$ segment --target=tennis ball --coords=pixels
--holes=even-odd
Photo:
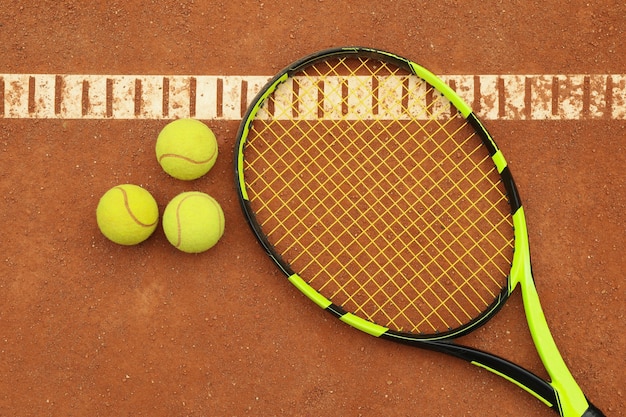
[[[114,187],[107,191],[100,199],[96,210],[97,223],[102,233],[113,242],[123,245],[135,245],[145,240],[155,231],[158,221],[159,213],[156,201],[148,191],[136,185],[130,184],[123,184]]]
[[[215,164],[218,154],[218,148],[216,138],[210,128],[199,120],[191,119],[178,119],[166,125],[159,134],[156,143],[156,155],[159,163],[165,172],[175,178],[183,180],[191,180],[199,178],[208,172]]]
[[[163,228],[168,241],[181,251],[189,253],[199,253],[207,250],[215,245],[222,236],[224,232],[225,221],[224,214],[218,202],[207,194],[200,192],[184,192],[172,199],[168,204],[163,215]]]

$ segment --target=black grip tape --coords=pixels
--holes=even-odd
[[[589,401],[589,408],[585,411],[581,417],[605,417],[605,416],[602,411],[601,411],[592,404]]]

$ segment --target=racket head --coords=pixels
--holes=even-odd
[[[321,51],[289,65],[267,83],[251,104],[241,124],[235,150],[235,166],[237,190],[245,217],[264,249],[295,286],[316,303],[356,328],[377,336],[386,335],[400,341],[445,339],[460,336],[478,327],[495,314],[509,296],[515,284],[510,273],[515,264],[514,247],[519,246],[513,226],[525,229],[525,225],[513,219],[521,204],[505,160],[494,141],[466,103],[447,84],[416,63],[390,53],[369,48],[351,47]]]

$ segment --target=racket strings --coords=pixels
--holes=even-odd
[[[431,334],[460,327],[474,320],[487,309],[505,286],[512,255],[512,228],[506,196],[492,161],[473,130],[444,99],[422,80],[385,63],[344,59],[310,67],[279,87],[259,111],[251,127],[245,153],[245,179],[250,200],[257,219],[269,241],[294,270],[322,294],[348,311],[395,330]]]
[[[398,312],[397,316],[391,317],[385,313],[389,308],[389,304],[394,304],[394,302],[399,296],[406,297],[405,288],[410,287],[413,291],[418,293],[418,298],[423,296],[426,291],[430,291],[433,285],[437,283],[437,277],[430,276],[428,281],[422,280],[424,290],[420,292],[416,287],[411,285],[411,281],[407,281],[400,287],[393,288],[394,293],[387,293],[384,287],[378,287],[374,293],[369,295],[369,300],[376,300],[378,297],[386,302],[377,305],[373,315],[380,313],[386,315],[388,320],[392,322],[396,321],[398,316],[404,316],[403,319],[407,318],[404,313],[415,305],[408,304],[404,307],[399,307],[396,302],[394,307]],[[447,294],[445,299],[438,299],[438,306],[446,309],[448,313],[454,315],[453,311],[447,307],[450,302],[455,303],[458,308],[465,313],[466,318],[471,318],[471,314],[457,301],[455,296],[462,286],[460,286],[451,293]],[[493,300],[496,295],[488,286],[483,285],[491,297],[491,300],[486,300],[480,293],[470,286],[475,295],[480,298],[482,304],[480,307],[475,304],[469,296],[465,298],[472,306],[474,311],[480,311],[480,308]],[[390,257],[385,259],[383,264],[376,262],[376,258],[370,259],[370,263],[374,263],[377,269],[383,270],[386,265],[393,264],[397,262],[410,262],[410,259],[395,259],[400,257],[400,253],[391,252]],[[362,232],[368,235],[376,235],[385,236],[384,230],[378,230],[376,222],[367,222],[365,218],[358,218],[354,220],[358,223],[363,222],[369,226]],[[374,250],[384,253],[384,247],[380,247],[377,240],[372,240],[371,242],[360,249],[359,253],[369,253],[372,245]],[[442,318],[438,313],[438,308],[431,305],[428,306],[432,311],[429,315],[425,316],[423,321],[417,324],[418,328],[433,315],[440,319]],[[453,260],[450,260],[450,265],[448,269],[443,270],[443,274],[449,274],[452,269],[456,274],[460,272]],[[366,291],[368,285],[374,277],[369,277],[368,281],[363,284],[357,283],[360,291]],[[380,216],[384,216],[390,212],[398,204],[392,203],[393,205],[387,206],[384,212],[377,214]],[[429,271],[436,259],[432,258],[428,264],[421,265],[423,271]],[[446,196],[441,189],[439,183],[435,183],[432,187],[439,187],[438,194],[440,194],[442,199]],[[336,298],[338,291],[344,291],[346,285],[341,285],[336,292],[332,294],[331,298]],[[490,256],[481,247],[478,242],[474,242],[476,247],[483,252],[484,256]],[[430,228],[437,238],[441,238],[441,232]],[[445,247],[446,250],[450,250],[452,245],[459,242],[448,242]],[[384,242],[385,246],[393,246],[395,242],[386,240]],[[476,220],[468,219],[472,227],[476,227]],[[464,249],[471,257],[472,248],[464,247]],[[356,312],[365,312],[362,306],[357,306]],[[483,265],[473,257],[473,259],[480,268],[484,269]],[[427,251],[432,241],[428,245],[422,248],[422,252]],[[336,240],[340,241],[344,236],[334,236]],[[356,157],[363,153],[363,149],[359,149]],[[401,241],[401,236],[395,234],[395,239]],[[347,298],[347,302],[353,301],[352,295]],[[436,200],[435,203],[441,206],[443,202]],[[376,199],[374,203],[379,204],[381,199]],[[463,173],[463,178],[467,178],[469,174]],[[364,149],[366,153],[372,151],[372,149]],[[306,264],[303,269],[309,268],[310,264]],[[468,282],[468,278],[463,281],[465,286]],[[419,277],[418,271],[414,269],[414,273]],[[427,193],[432,194],[432,190],[425,190]],[[390,168],[386,162],[384,169]],[[368,268],[369,264],[363,265],[363,268]],[[361,217],[365,217],[366,212],[363,212]],[[374,186],[380,186],[380,183],[375,183]],[[466,213],[460,213],[461,216],[466,216]],[[298,256],[292,261],[297,262]],[[325,290],[324,285],[319,290]],[[396,161],[400,164],[405,161]],[[371,177],[369,172],[366,178]],[[406,179],[400,178],[400,182]],[[426,211],[430,211],[427,205]],[[455,217],[451,217],[455,223]],[[458,321],[462,320],[455,316]],[[436,148],[441,149],[442,145]],[[463,293],[459,295],[463,298]],[[360,182],[365,183],[364,179]],[[383,180],[384,176],[379,178]],[[442,214],[448,214],[446,211]],[[429,175],[430,171],[425,174]],[[444,177],[446,180],[449,176]],[[462,258],[458,259],[462,262]],[[368,188],[373,188],[368,185]]]

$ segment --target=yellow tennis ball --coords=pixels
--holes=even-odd
[[[163,228],[168,241],[181,251],[189,253],[199,253],[207,250],[215,245],[223,235],[225,223],[224,214],[218,202],[207,194],[200,192],[184,192],[172,199],[165,209],[163,216]]]
[[[113,242],[123,245],[135,245],[145,240],[155,231],[158,221],[159,213],[156,201],[148,191],[136,185],[130,184],[123,184],[114,187],[107,191],[100,199],[96,210],[97,223],[102,233]]]
[[[218,154],[218,148],[216,138],[210,128],[199,120],[191,119],[178,119],[166,125],[159,134],[156,143],[156,155],[159,163],[165,172],[175,178],[183,180],[191,180],[199,178],[208,172],[215,164]]]

